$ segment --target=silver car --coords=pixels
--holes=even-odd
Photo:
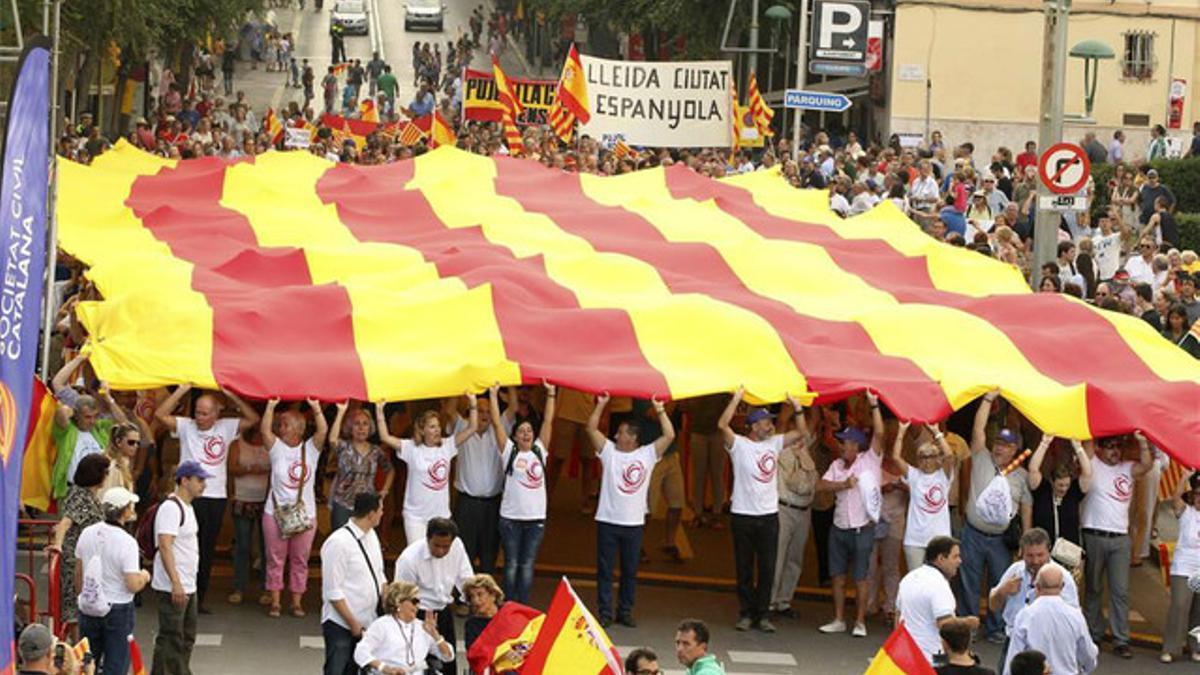
[[[342,25],[345,33],[367,35],[369,30],[368,9],[365,0],[339,0],[335,5],[331,13],[331,26],[336,23]]]
[[[444,30],[444,17],[446,6],[438,0],[406,0],[405,5],[405,20],[404,27],[406,31],[416,28],[431,28],[439,32]]]

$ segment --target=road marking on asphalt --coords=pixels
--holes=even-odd
[[[306,648],[322,650],[324,649],[324,641],[322,636],[299,636],[299,647],[302,649]]]
[[[197,633],[195,639],[195,646],[221,647],[223,638],[222,634]]]
[[[794,656],[788,653],[728,650],[727,653],[730,661],[758,665],[798,666],[797,662]]]

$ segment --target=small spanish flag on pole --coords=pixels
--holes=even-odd
[[[376,103],[373,99],[368,97],[363,99],[359,107],[360,119],[364,121],[378,123],[381,121]]]
[[[934,669],[902,623],[900,623],[885,642],[868,667],[863,675],[935,675]]]
[[[430,136],[433,148],[444,145],[453,146],[457,143],[457,138],[451,126],[448,122],[442,115],[440,111],[435,111]]]
[[[32,408],[29,420],[28,434],[25,443],[25,450],[20,491],[21,503],[44,512],[49,510],[52,494],[53,479],[52,474],[58,450],[53,442],[52,433],[53,418],[57,409],[57,401],[42,381],[35,377],[32,392]]]
[[[572,44],[562,70],[556,93],[556,98],[548,113],[548,121],[557,136],[565,143],[569,143],[574,132],[575,123],[586,124],[590,119],[589,103],[586,79],[579,54],[574,44]]]
[[[540,630],[524,662],[522,672],[550,675],[623,675],[624,670],[618,652],[603,629],[572,588],[565,576],[561,581],[547,611]]]

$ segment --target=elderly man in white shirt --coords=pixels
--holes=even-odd
[[[954,577],[961,563],[961,554],[958,540],[945,536],[937,536],[930,540],[925,548],[925,563],[907,573],[899,586],[897,604],[900,619],[925,657],[933,664],[934,657],[943,651],[939,630],[945,622],[954,619],[957,602],[948,580]],[[977,630],[979,626],[978,616],[964,617],[971,630]]]
[[[422,620],[426,612],[437,612],[437,630],[451,645],[455,644],[456,638],[453,611],[444,611],[452,602],[455,588],[463,595],[464,584],[475,574],[463,544],[458,537],[458,529],[453,521],[445,518],[435,517],[428,521],[425,540],[412,543],[398,557],[395,566],[394,581],[406,581],[418,585],[420,616]],[[451,659],[442,663],[442,675],[452,675],[456,674],[455,661]]]
[[[354,651],[365,630],[377,617],[382,593],[386,578],[380,543],[375,529],[383,518],[383,503],[380,496],[372,491],[356,495],[351,520],[327,537],[321,548],[322,586],[322,629],[325,645],[324,675],[357,675],[358,668],[354,661]]]
[[[1099,649],[1091,638],[1087,624],[1080,610],[1067,602],[1063,595],[1065,580],[1071,578],[1061,567],[1049,563],[1040,569],[1035,580],[1037,598],[1018,613],[1011,633],[1010,655],[1006,660],[1003,675],[1009,675],[1013,655],[1029,650],[1036,650],[1045,655],[1051,673],[1058,675],[1086,675],[1096,669]]]
[[[1000,666],[1002,670],[1007,661],[1008,648],[1017,614],[1035,599],[1035,581],[1039,571],[1045,566],[1058,564],[1050,560],[1051,541],[1047,530],[1035,527],[1028,530],[1022,535],[1020,542],[1022,559],[1015,562],[1004,572],[999,583],[989,593],[989,606],[992,611],[1002,611],[1005,626],[1006,638],[1001,650]],[[1075,608],[1080,609],[1078,591],[1072,575],[1065,574],[1064,586],[1060,594],[1064,602]]]

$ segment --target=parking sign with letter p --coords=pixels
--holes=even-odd
[[[813,24],[810,42],[811,48],[810,58],[816,60],[832,60],[862,63],[866,57],[870,10],[870,2],[863,0],[815,0],[813,8]]]

